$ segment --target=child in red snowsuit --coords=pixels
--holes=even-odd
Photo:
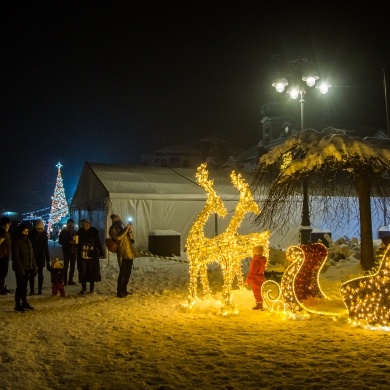
[[[64,279],[63,264],[58,260],[60,259],[56,258],[52,260],[51,269],[52,294],[52,296],[56,296],[59,291],[62,297],[65,297]]]
[[[264,272],[266,267],[267,261],[266,257],[263,254],[264,250],[263,246],[255,246],[253,249],[253,256],[250,265],[250,269],[248,274],[246,280],[245,284],[248,288],[251,284],[254,297],[256,300],[256,305],[252,308],[255,310],[263,310],[263,299],[261,293],[261,287],[265,279]]]

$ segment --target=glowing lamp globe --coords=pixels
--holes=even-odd
[[[317,87],[319,90],[321,94],[326,94],[329,90],[329,89],[331,86],[331,84],[324,82],[317,86]]]
[[[307,74],[309,75],[304,75],[302,78],[302,80],[306,82],[307,86],[312,87],[314,86],[316,82],[319,78],[317,75],[311,74]]]
[[[287,80],[284,78],[282,78],[273,83],[272,86],[275,87],[276,91],[280,93],[282,93],[285,89],[285,88],[288,84]]]
[[[294,99],[294,100],[298,98],[299,94],[299,90],[295,88],[293,88],[288,92],[291,98]]]

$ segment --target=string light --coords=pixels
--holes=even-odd
[[[53,197],[52,196],[52,201],[51,210],[49,215],[48,228],[49,233],[53,224],[60,222],[61,218],[67,216],[69,213],[68,205],[66,200],[61,173],[61,168],[62,166],[60,162],[56,166],[58,169],[56,184]]]
[[[222,217],[226,216],[226,210],[221,199],[213,189],[213,181],[208,179],[208,173],[206,164],[202,164],[197,170],[196,177],[197,181],[209,194],[204,208],[193,223],[188,236],[186,244],[190,276],[189,293],[188,302],[190,307],[196,303],[197,295],[198,275],[202,284],[205,297],[211,296],[207,273],[207,265],[217,261],[222,269],[223,279],[222,295],[223,305],[222,310],[225,314],[229,311],[236,313],[237,311],[233,303],[232,286],[235,277],[240,290],[244,288],[244,283],[242,269],[242,259],[252,255],[252,248],[257,245],[264,245],[264,254],[268,259],[269,251],[269,243],[270,231],[240,235],[238,229],[247,213],[250,212],[258,214],[260,211],[247,184],[240,174],[231,173],[231,180],[233,184],[240,192],[240,197],[235,209],[234,214],[224,232],[212,238],[204,237],[204,227],[211,214],[215,213]]]
[[[330,299],[324,293],[320,286],[319,276],[326,261],[328,252],[326,247],[321,242],[308,245],[294,246],[289,247],[286,252],[286,259],[291,263],[287,268],[283,275],[280,285],[277,282],[268,280],[262,284],[262,294],[267,308],[272,311],[282,311],[286,312],[297,313],[304,310],[310,313],[329,315],[339,315],[339,313],[321,311],[309,308],[304,305],[304,301],[310,298]]]
[[[368,325],[372,327],[386,327],[390,326],[390,302],[389,298],[390,294],[390,251],[388,247],[383,256],[377,271],[371,275],[355,278],[344,283],[340,287],[341,296],[348,310],[350,321],[355,325]]]

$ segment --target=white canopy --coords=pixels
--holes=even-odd
[[[92,219],[92,225],[99,228],[106,236],[111,222],[109,216],[113,213],[119,214],[126,223],[131,217],[136,242],[143,248],[147,248],[149,235],[157,230],[172,230],[178,232],[181,237],[181,249],[184,250],[187,236],[192,224],[205,205],[207,194],[204,189],[197,184],[195,179],[196,169],[192,168],[177,168],[141,166],[131,166],[95,163],[85,162],[70,208],[73,216],[77,211],[80,218],[87,216]],[[214,189],[223,201],[228,211],[228,216],[221,218],[212,216],[205,226],[205,235],[211,237],[223,231],[234,213],[234,209],[240,194],[230,181],[230,170],[211,170],[208,177],[214,181]],[[257,231],[253,224],[253,214],[248,214],[240,228],[240,233],[244,234]],[[104,227],[101,221],[101,212],[104,212]],[[248,183],[251,178],[247,176]]]

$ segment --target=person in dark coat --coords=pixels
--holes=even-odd
[[[265,280],[265,276],[264,274],[267,262],[267,258],[263,255],[264,249],[262,245],[253,247],[253,256],[250,265],[250,269],[246,279],[245,286],[250,286],[251,285],[256,304],[253,308],[255,310],[263,310],[263,299],[261,293],[261,287]]]
[[[76,261],[77,250],[75,238],[76,234],[74,227],[74,223],[73,219],[68,219],[66,227],[60,232],[59,237],[59,244],[62,245],[62,249],[64,261],[64,265],[63,269],[64,275],[64,285],[73,285],[77,284],[73,281]],[[68,268],[69,270],[69,278],[68,275]]]
[[[27,288],[30,275],[37,275],[37,267],[36,265],[33,247],[28,237],[29,231],[27,225],[21,223],[17,229],[15,239],[12,246],[12,267],[15,273],[16,280],[15,303],[15,310],[21,312],[34,309],[27,301]]]
[[[90,282],[90,293],[94,293],[94,288],[95,282],[101,281],[100,266],[99,258],[104,258],[104,254],[98,231],[96,228],[92,227],[89,220],[84,220],[83,227],[79,229],[78,234],[79,238],[78,251],[79,281],[82,285],[82,289],[79,293],[80,295],[86,293],[86,283]]]
[[[6,231],[5,240],[1,244],[0,268],[0,294],[5,295],[11,292],[5,284],[5,280],[7,276],[9,267],[9,263],[12,245],[11,242],[11,236],[10,231],[11,221],[9,217],[3,216],[0,220],[0,227]]]
[[[47,270],[50,270],[50,259],[48,243],[48,238],[47,234],[44,229],[44,224],[42,220],[38,220],[35,225],[35,229],[31,230],[28,237],[33,247],[35,259],[38,271],[38,295],[42,295],[42,291],[43,283],[44,279],[43,270],[46,264]],[[29,295],[36,295],[34,284],[35,286],[35,275],[30,273],[29,283],[30,289]]]

